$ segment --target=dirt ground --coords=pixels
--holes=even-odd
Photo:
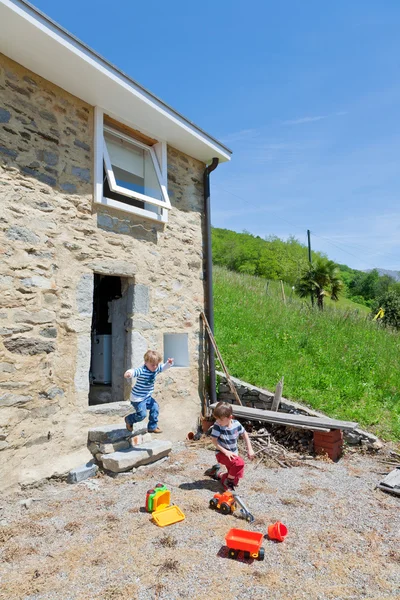
[[[183,598],[218,600],[228,598],[295,600],[304,598],[320,600],[381,599],[400,599],[400,498],[383,493],[374,486],[390,468],[383,465],[377,456],[347,454],[337,464],[320,460],[306,460],[304,466],[285,469],[247,463],[245,477],[238,490],[257,519],[250,526],[237,512],[227,517],[210,509],[209,501],[220,485],[202,475],[215,459],[208,441],[176,444],[169,459],[115,478],[103,475],[76,485],[54,480],[0,500],[0,599],[5,600],[172,600]],[[268,525],[280,520],[288,527],[288,535],[282,544],[264,538],[265,560],[229,559],[224,542],[228,530],[233,527],[266,533]],[[165,528],[157,527],[144,510],[146,491],[160,481],[169,485],[173,502],[185,513],[185,521]]]

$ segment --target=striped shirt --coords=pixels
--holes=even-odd
[[[140,402],[152,396],[154,389],[156,376],[160,373],[173,366],[167,362],[162,365],[160,364],[155,371],[151,371],[146,365],[133,370],[131,376],[133,378],[137,378],[131,392],[131,403]]]
[[[229,427],[223,427],[215,423],[212,428],[211,435],[214,438],[218,440],[218,444],[225,449],[231,452],[237,453],[238,449],[237,441],[239,436],[246,432],[240,422],[236,420],[232,420]]]

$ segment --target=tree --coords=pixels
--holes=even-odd
[[[372,312],[375,316],[380,308],[382,308],[384,312],[381,322],[385,325],[400,329],[400,294],[393,290],[391,290],[381,296],[376,302],[372,308]]]
[[[320,310],[323,310],[323,302],[325,296],[330,296],[332,300],[337,301],[340,293],[343,287],[343,283],[339,277],[339,273],[338,266],[333,261],[319,257],[314,264],[308,266],[307,270],[304,271],[300,279],[295,287],[295,291],[300,297],[305,298],[312,295],[317,301],[317,305]]]

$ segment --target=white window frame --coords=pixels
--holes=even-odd
[[[104,124],[104,111],[100,108],[95,106],[94,149],[94,158],[95,162],[94,175],[94,199],[95,203],[138,215],[142,217],[164,223],[168,222],[168,210],[171,206],[167,190],[167,158],[166,143],[160,140],[153,146],[148,146]],[[105,131],[115,136],[149,152],[157,175],[164,201],[158,200],[149,196],[119,186],[116,182],[104,136]],[[103,189],[103,164],[106,171],[109,187],[112,192],[156,206],[161,210],[154,212],[145,208],[135,207],[118,200],[111,199],[104,196]]]

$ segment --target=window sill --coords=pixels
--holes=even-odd
[[[119,201],[103,197],[101,202],[94,202],[103,206],[107,206],[121,211],[140,216],[146,219],[162,223],[168,223],[168,210],[163,208],[163,214],[158,214],[152,211],[129,205]]]

